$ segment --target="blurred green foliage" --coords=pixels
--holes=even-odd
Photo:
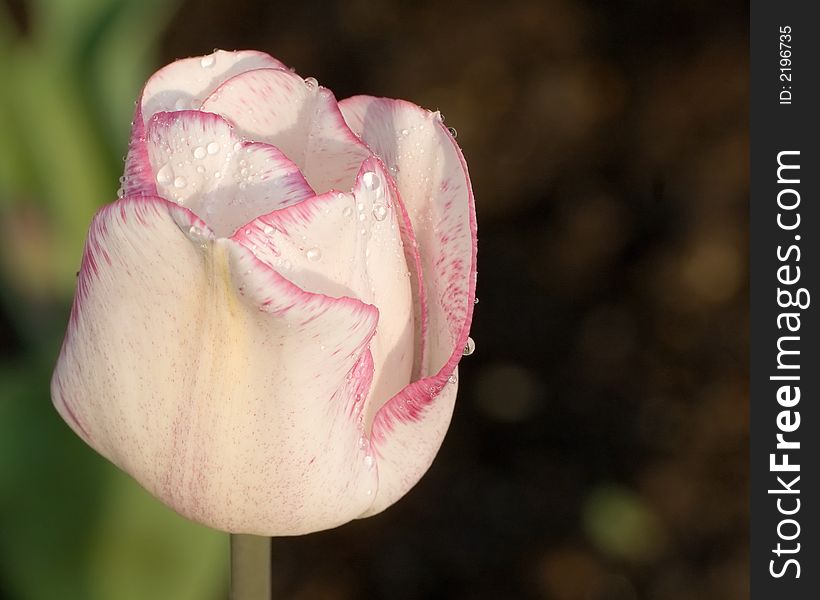
[[[0,2],[0,219],[0,299],[4,316],[0,347],[0,597],[21,600],[204,599],[224,597],[227,579],[227,536],[190,523],[168,510],[82,443],[57,416],[49,399],[49,381],[66,323],[85,235],[94,211],[115,198],[135,98],[146,77],[156,68],[156,44],[178,3],[171,0],[31,0],[25,4]]]

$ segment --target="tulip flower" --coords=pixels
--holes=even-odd
[[[52,400],[63,419],[87,443],[183,516],[220,530],[269,536],[305,534],[378,513],[406,494],[430,466],[449,425],[457,391],[457,365],[467,344],[475,296],[476,226],[473,197],[465,159],[439,115],[405,101],[359,96],[340,101],[311,78],[303,79],[263,52],[220,52],[173,62],[148,79],[138,102],[119,200],[99,210],[89,230],[67,332],[52,381]]]

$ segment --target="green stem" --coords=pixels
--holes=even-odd
[[[230,538],[231,558],[231,600],[271,600],[271,538],[240,534],[232,534]]]

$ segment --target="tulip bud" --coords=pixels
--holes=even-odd
[[[289,535],[317,531],[380,512],[404,495],[430,466],[448,427],[456,395],[455,371],[467,341],[475,297],[476,227],[473,197],[464,157],[436,114],[404,101],[357,96],[337,103],[331,91],[295,74],[262,52],[216,52],[209,56],[180,60],[160,70],[146,84],[137,105],[121,197],[97,213],[88,234],[68,329],[51,384],[56,409],[81,438],[181,515],[232,534]]]

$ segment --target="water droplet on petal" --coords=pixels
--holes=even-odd
[[[369,469],[371,469],[374,465],[375,464],[375,460],[373,456],[369,454],[365,456],[364,461],[364,465]]]
[[[316,78],[312,77],[308,77],[304,79],[305,85],[309,88],[315,88],[318,86],[318,82]]]
[[[220,149],[220,144],[214,141],[213,141],[209,143],[208,142],[206,149],[208,154],[213,155],[218,153]]]
[[[449,376],[448,381],[450,384],[454,384],[458,381],[457,377],[455,373],[454,373]]]
[[[363,221],[366,219],[366,215],[362,212],[363,213],[359,213],[358,217],[359,221]]]
[[[206,150],[202,146],[198,146],[193,150],[193,154],[196,159],[201,159],[205,157],[206,155]]]
[[[177,189],[181,189],[185,187],[187,184],[187,182],[185,178],[181,176],[179,176],[174,179],[174,185]]]
[[[306,255],[307,259],[312,262],[318,261],[321,257],[321,252],[319,248],[314,247],[307,250]]]
[[[373,172],[366,172],[363,176],[363,181],[365,188],[371,191],[378,189],[380,187],[381,183],[379,176]]]
[[[205,168],[201,165],[199,165],[196,169],[197,172],[201,174],[205,172]]]
[[[409,134],[409,130],[407,129],[402,129],[400,133],[401,133],[402,136],[407,136]]]
[[[164,185],[170,183],[173,178],[173,170],[170,164],[168,162],[157,171],[156,178],[157,183]]]
[[[268,225],[266,225],[263,230],[265,234],[269,235],[273,233],[274,232],[274,228],[272,226]]]
[[[475,297],[474,302],[474,304],[478,304],[479,302],[479,298],[477,297]]]
[[[457,135],[457,130],[453,127],[448,127],[448,130],[450,134],[453,138],[456,138],[458,134]]]
[[[203,56],[200,61],[201,68],[210,68],[214,66],[215,62],[215,56],[211,55]]]
[[[387,207],[383,204],[376,204],[373,208],[373,214],[374,218],[378,221],[382,221],[386,218],[388,211]]]
[[[343,216],[348,217],[348,218],[352,216],[353,210],[351,206],[348,206],[343,209],[342,214],[343,212]]]
[[[476,346],[474,340],[468,336],[466,345],[463,352],[463,356],[468,356],[473,354],[475,350]]]
[[[358,445],[359,449],[363,449],[367,448],[368,444],[368,443],[367,439],[363,436],[361,437],[360,437],[358,441]]]

